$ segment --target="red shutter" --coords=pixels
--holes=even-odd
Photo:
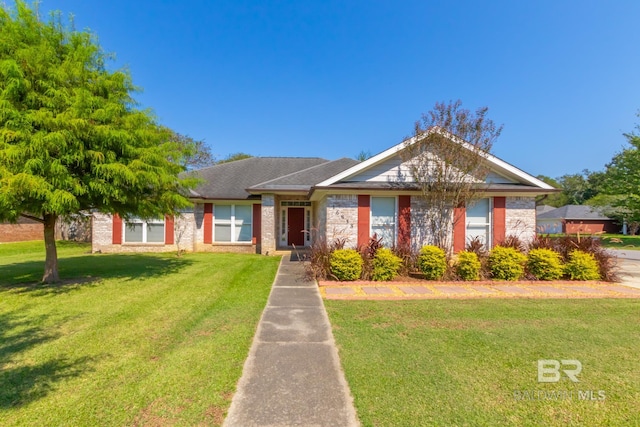
[[[167,215],[165,218],[165,244],[170,245],[174,244],[174,217],[172,216]]]
[[[114,214],[112,220],[113,218],[112,237],[112,244],[122,244],[122,235],[123,225],[122,220],[119,216],[118,214]]]
[[[506,197],[493,197],[493,237],[492,241],[494,246],[503,243],[505,239],[506,235]]]
[[[204,216],[203,223],[204,243],[206,244],[212,244],[212,236],[213,204],[211,203],[204,203]]]
[[[253,236],[254,243],[258,244],[261,243],[261,204],[254,204],[253,207]]]
[[[411,200],[411,196],[399,196],[398,201],[399,212],[398,231],[398,247],[404,247],[409,246],[411,241],[411,217],[410,213],[411,211],[410,204]]]
[[[370,235],[370,195],[358,195],[358,217],[357,242],[358,246],[363,245],[367,245],[369,241]]]
[[[454,219],[453,242],[453,249],[455,253],[465,250],[466,240],[466,211],[465,206],[454,208]]]

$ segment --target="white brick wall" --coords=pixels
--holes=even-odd
[[[277,237],[275,234],[275,222],[276,218],[275,207],[275,196],[272,194],[262,194],[262,207],[261,211],[262,213],[261,224],[262,230],[261,249],[261,253],[264,254],[270,253],[276,250],[276,242]]]
[[[535,237],[536,223],[535,197],[506,197],[506,229],[505,236],[513,235],[518,237],[524,242],[529,242]]]
[[[345,247],[355,247],[357,244],[357,238],[358,232],[357,228],[358,216],[358,200],[357,195],[330,195],[326,197],[326,230],[327,242],[330,243],[336,239],[346,239]]]

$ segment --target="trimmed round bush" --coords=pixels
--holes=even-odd
[[[388,248],[382,248],[377,250],[372,262],[372,280],[377,281],[387,281],[391,280],[398,275],[398,272],[402,264],[402,259],[397,256]]]
[[[527,260],[527,271],[536,278],[540,280],[556,280],[562,278],[564,273],[564,269],[561,258],[559,253],[551,249],[542,249],[534,249],[530,250]]]
[[[524,273],[524,265],[526,261],[526,256],[513,247],[508,247],[496,246],[491,251],[489,255],[489,267],[492,278],[497,280],[514,281],[519,279]]]
[[[592,254],[578,250],[574,250],[569,255],[569,259],[565,265],[565,274],[572,280],[599,280],[600,278],[598,262]]]
[[[436,246],[428,245],[421,248],[417,263],[420,270],[424,275],[425,278],[429,280],[437,280],[443,277],[447,269],[447,265],[446,254],[444,250]]]
[[[479,274],[481,267],[481,263],[479,260],[478,256],[475,252],[464,251],[457,253],[457,260],[455,266],[457,276],[463,280],[467,281],[472,280],[479,280]]]
[[[354,249],[338,249],[331,253],[330,258],[330,270],[332,275],[339,281],[353,281],[359,278],[362,274],[363,260],[360,254]]]

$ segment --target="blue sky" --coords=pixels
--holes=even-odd
[[[143,106],[152,108],[161,123],[209,144],[218,158],[240,151],[259,156],[317,156],[332,159],[355,156],[362,150],[377,154],[411,135],[414,123],[438,101],[461,100],[467,109],[489,106],[489,117],[505,128],[492,153],[534,175],[543,174],[554,177],[584,169],[599,170],[626,144],[622,132],[631,132],[640,121],[636,115],[640,107],[640,31],[636,31],[640,8],[638,0],[585,1],[431,1],[321,0],[315,1],[175,0],[42,0],[41,14],[53,9],[74,14],[76,28],[93,30],[104,50],[117,54],[112,68],[127,67],[142,92],[136,96]]]

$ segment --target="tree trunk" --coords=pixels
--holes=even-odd
[[[42,281],[46,283],[51,283],[59,281],[58,266],[57,252],[55,238],[55,228],[57,217],[55,214],[44,214],[44,235],[46,254],[44,275]]]

